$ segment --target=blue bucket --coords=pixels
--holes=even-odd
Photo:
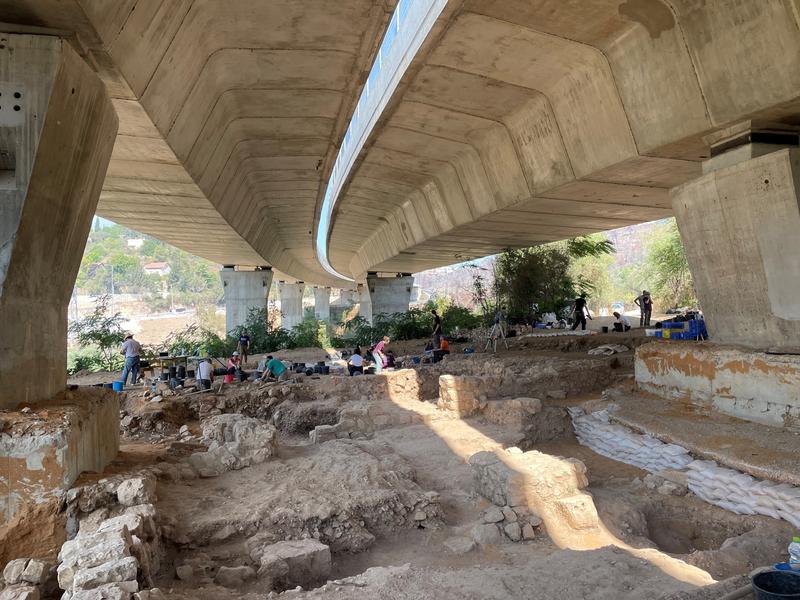
[[[415,356],[411,358],[414,364],[418,365],[421,363],[421,359],[419,356]]]
[[[124,389],[124,383],[121,381],[114,381],[113,384],[113,390],[116,392],[122,392]]]

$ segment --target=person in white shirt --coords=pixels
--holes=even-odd
[[[614,332],[626,332],[630,330],[631,326],[629,320],[623,315],[618,312],[614,312],[613,315],[616,319],[614,323]]]
[[[196,376],[196,382],[201,389],[207,390],[211,388],[211,384],[213,380],[213,370],[211,362],[209,359],[205,359],[198,364]]]
[[[127,385],[128,374],[131,373],[131,384],[135,385],[138,379],[138,373],[140,360],[141,344],[137,341],[133,339],[133,335],[129,334],[125,338],[120,354],[125,357],[124,368],[122,372],[121,379],[123,385]]]
[[[356,373],[363,374],[363,359],[360,348],[356,348],[353,353],[348,362],[348,371],[350,376],[352,376]]]

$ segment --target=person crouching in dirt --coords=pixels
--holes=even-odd
[[[618,312],[613,312],[613,315],[616,319],[613,326],[615,332],[626,332],[630,330],[631,326],[629,320]]]
[[[357,374],[362,375],[364,371],[363,364],[363,359],[360,347],[356,347],[353,352],[348,362],[348,372],[351,377]]]
[[[270,355],[265,358],[267,358],[266,369],[261,378],[262,381],[284,381],[288,379],[289,375],[288,371],[284,363],[280,360]]]
[[[200,390],[207,390],[211,389],[211,385],[214,377],[212,364],[210,359],[203,359],[197,366],[196,378],[197,386]]]
[[[227,372],[224,378],[224,383],[232,383],[235,379],[236,374],[241,371],[241,359],[238,351],[234,351],[232,355],[227,362]]]
[[[380,374],[387,363],[384,351],[386,345],[390,342],[390,338],[388,336],[384,336],[382,340],[377,343],[373,349],[372,353],[375,364],[375,374]]]

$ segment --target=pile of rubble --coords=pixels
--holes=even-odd
[[[277,433],[274,427],[258,419],[247,417],[240,414],[225,414],[212,417],[203,421],[202,425],[203,439],[208,445],[208,451],[192,454],[187,461],[200,477],[214,477],[230,470],[238,470],[254,464],[260,464],[275,454]]]

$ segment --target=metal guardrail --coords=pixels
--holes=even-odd
[[[319,262],[326,271],[337,277],[348,281],[352,279],[336,271],[330,263],[328,256],[329,234],[331,230],[333,210],[343,186],[349,175],[354,163],[378,119],[387,105],[405,72],[449,0],[400,0],[396,7],[383,41],[344,138],[326,190],[316,234],[316,251]]]

